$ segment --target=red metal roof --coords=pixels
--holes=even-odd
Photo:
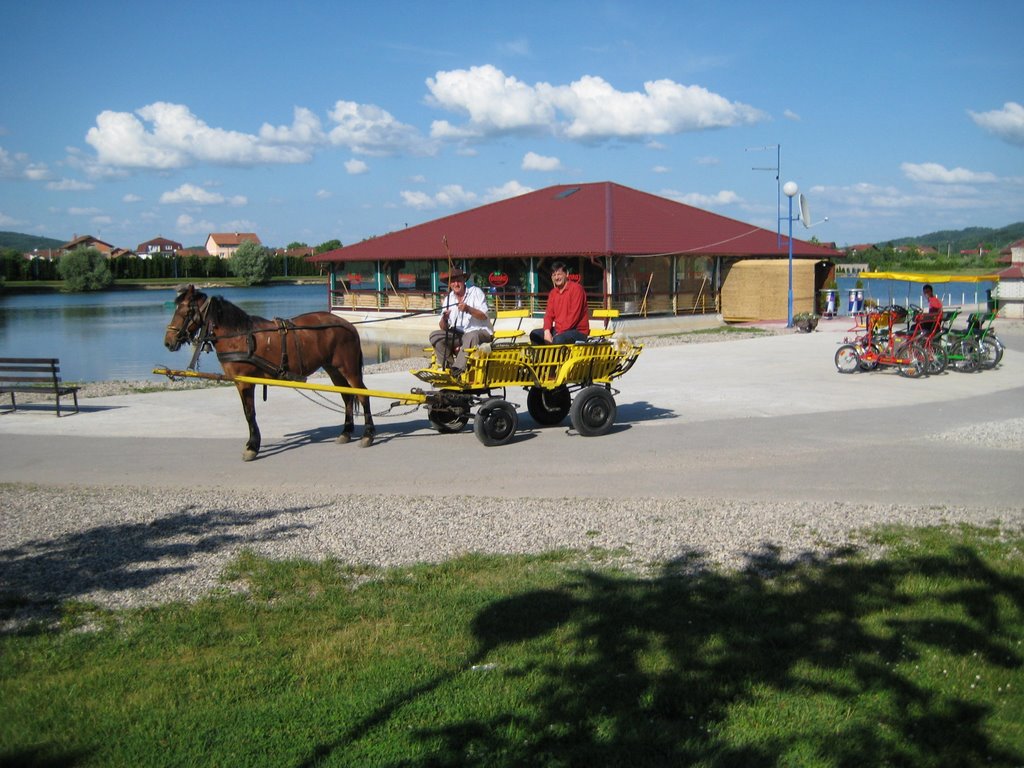
[[[600,182],[550,187],[465,211],[310,257],[316,262],[437,259],[446,258],[445,237],[454,258],[584,256],[675,254],[738,256],[788,255],[788,240],[784,234],[780,246],[775,232],[611,182]],[[793,255],[820,258],[836,258],[844,255],[834,249],[794,239]]]

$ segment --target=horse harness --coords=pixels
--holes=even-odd
[[[277,364],[257,354],[256,334],[271,330],[250,328],[242,332],[227,334],[217,334],[214,330],[214,324],[208,313],[215,297],[208,297],[197,310],[194,300],[189,302],[189,318],[197,320],[199,328],[193,339],[194,353],[188,369],[195,369],[200,354],[204,351],[216,351],[220,363],[245,363],[257,367],[271,378],[295,381],[304,381],[305,377],[289,369],[288,342],[288,334],[299,329],[291,320],[280,318],[273,318],[281,341],[281,357]],[[245,337],[247,350],[223,352],[216,350],[215,345],[218,339]],[[296,344],[295,348],[298,358],[298,370],[302,371],[303,367],[301,344]],[[183,330],[169,324],[168,328],[179,333]],[[187,329],[190,324],[187,320],[183,328]]]

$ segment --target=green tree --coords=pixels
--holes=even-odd
[[[268,282],[271,276],[272,260],[269,249],[252,241],[244,241],[229,259],[229,267],[232,273],[239,278],[247,286],[264,284]]]
[[[57,266],[59,277],[65,281],[64,290],[70,292],[94,291],[105,289],[113,283],[113,277],[107,257],[96,248],[86,247],[79,247],[61,256]]]
[[[315,247],[314,252],[317,254],[343,247],[341,241],[337,239],[333,239],[322,243]]]
[[[285,250],[291,250],[301,248],[305,248],[309,246],[306,243],[297,241],[295,241],[288,244],[285,248]]]

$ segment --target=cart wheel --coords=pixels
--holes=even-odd
[[[980,352],[975,342],[970,339],[961,339],[953,343],[949,357],[955,370],[966,373],[978,371],[979,366],[979,360]]]
[[[582,390],[572,402],[570,413],[571,424],[581,436],[598,436],[607,433],[614,422],[616,414],[616,407],[613,396],[605,387],[598,385],[591,385]]]
[[[920,345],[913,343],[905,343],[895,350],[898,359],[897,370],[902,375],[911,378],[918,378],[924,376],[928,369],[928,355]]]
[[[984,370],[988,370],[993,368],[1000,362],[1003,355],[1003,348],[1000,344],[995,342],[990,338],[987,337],[980,340],[977,344],[978,353],[979,357],[978,362],[979,367]]]
[[[564,386],[549,390],[536,386],[529,389],[527,399],[527,408],[531,417],[541,426],[552,426],[560,424],[569,413],[571,405],[571,399],[568,388]]]
[[[868,371],[875,370],[878,366],[878,359],[880,355],[880,350],[877,344],[872,343],[861,349],[857,349],[859,360],[859,366],[861,370]]]
[[[835,364],[838,372],[848,374],[856,372],[861,366],[860,359],[855,346],[851,344],[847,344],[839,347],[835,355]]]
[[[428,411],[428,419],[433,427],[440,433],[457,433],[463,430],[469,419],[469,414],[447,410],[437,409],[432,409]]]
[[[927,371],[928,375],[937,375],[942,373],[946,368],[948,364],[948,357],[944,349],[940,346],[933,346],[925,350],[928,357],[928,366]]]
[[[512,404],[500,398],[491,398],[481,405],[475,417],[474,432],[479,441],[486,446],[500,445],[508,442],[515,433],[518,423],[518,414]]]

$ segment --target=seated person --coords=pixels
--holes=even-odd
[[[452,375],[459,375],[466,367],[466,350],[491,341],[493,336],[487,311],[486,296],[479,287],[466,285],[467,274],[455,268],[448,276],[449,292],[442,306],[438,330],[430,333],[429,342],[435,352],[437,363],[442,369],[450,367]]]
[[[529,336],[532,344],[569,344],[588,339],[589,333],[589,320],[586,293],[582,286],[569,280],[566,265],[559,260],[551,266],[553,287],[549,295],[542,328],[533,330]]]
[[[934,293],[933,288],[931,284],[925,284],[922,289],[927,306],[922,308],[924,311],[921,320],[921,332],[927,336],[931,336],[937,329],[937,326],[941,325],[943,310],[943,303]]]

